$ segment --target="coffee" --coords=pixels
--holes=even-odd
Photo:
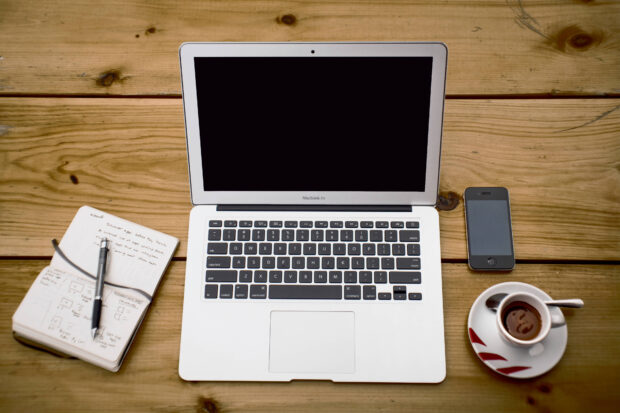
[[[506,306],[503,311],[502,314],[503,325],[510,335],[517,339],[527,341],[536,338],[540,332],[542,327],[542,323],[541,316],[537,309],[531,305],[522,301],[514,301]]]

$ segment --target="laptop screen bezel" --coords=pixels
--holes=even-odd
[[[441,144],[445,90],[447,55],[447,49],[444,43],[408,43],[184,43],[179,50],[181,67],[182,89],[186,132],[191,198],[193,205],[249,204],[318,205],[435,205],[438,191]],[[424,191],[412,192],[360,191],[204,191],[202,161],[195,68],[194,57],[223,57],[254,57],[258,56],[277,57],[306,57],[310,59],[314,57],[415,56],[433,57],[429,118],[426,173]]]

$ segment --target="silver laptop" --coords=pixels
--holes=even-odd
[[[190,216],[179,367],[179,374],[185,380],[289,381],[295,379],[346,382],[439,382],[446,378],[439,226],[435,205],[438,187],[447,51],[442,43],[188,43],[181,46],[180,53],[192,207]]]

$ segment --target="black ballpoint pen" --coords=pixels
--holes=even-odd
[[[95,339],[99,326],[102,304],[102,293],[107,262],[108,246],[109,241],[105,238],[101,240],[96,282],[95,295],[93,303],[93,308],[91,326],[91,332],[93,340]]]

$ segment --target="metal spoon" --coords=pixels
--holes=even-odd
[[[573,308],[581,308],[584,306],[584,302],[580,299],[565,299],[561,300],[551,300],[545,301],[545,304],[551,306]],[[496,311],[499,304],[508,294],[504,293],[499,293],[493,295],[487,299],[485,303],[487,307],[492,311]]]

